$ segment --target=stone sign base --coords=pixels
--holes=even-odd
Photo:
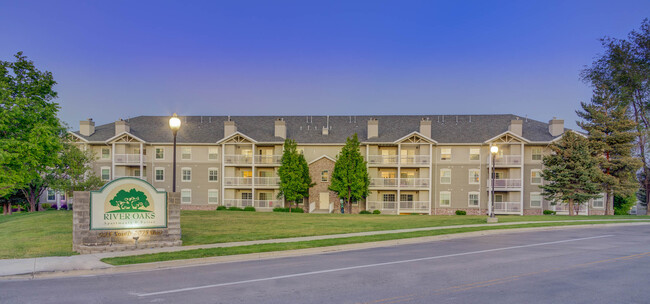
[[[74,192],[75,204],[73,214],[73,250],[82,254],[121,251],[162,247],[181,246],[180,209],[180,193],[167,193],[167,199],[168,203],[167,212],[168,223],[167,228],[137,229],[103,230],[90,230],[90,192]]]

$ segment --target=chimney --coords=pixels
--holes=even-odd
[[[121,119],[115,122],[115,135],[117,135],[126,132],[130,132],[130,127],[128,123],[122,119]]]
[[[378,137],[378,120],[374,118],[371,118],[368,122],[368,127],[367,134],[368,139],[374,138]]]
[[[90,119],[84,121],[80,121],[80,134],[84,136],[89,136],[95,133],[95,124],[91,117]]]
[[[283,118],[278,118],[275,122],[274,124],[275,126],[274,136],[276,137],[280,137],[281,138],[286,139],[286,124]]]
[[[237,132],[237,128],[234,121],[230,120],[224,121],[224,138],[229,136]]]
[[[517,135],[518,136],[522,136],[523,125],[523,121],[518,119],[514,120],[511,120],[509,128],[509,131]]]
[[[549,132],[552,136],[556,137],[562,135],[564,132],[564,120],[558,119],[554,117],[553,119],[549,121]]]
[[[429,138],[431,138],[431,121],[428,119],[430,118],[422,118],[420,122],[420,133],[425,136]]]

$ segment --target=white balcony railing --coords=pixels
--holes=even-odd
[[[400,187],[405,188],[428,188],[430,185],[430,179],[428,178],[400,178],[399,181]]]
[[[521,203],[519,202],[494,202],[494,212],[497,213],[520,213],[521,211]]]
[[[248,164],[252,164],[253,157],[250,155],[224,155],[224,164],[244,165]]]
[[[411,155],[407,156],[401,156],[400,159],[400,164],[403,165],[429,165],[430,161],[430,155]]]
[[[429,202],[427,201],[400,201],[400,210],[410,211],[429,212],[430,206]]]
[[[521,155],[503,155],[501,156],[496,156],[495,159],[495,165],[498,166],[518,166],[522,164],[522,160]]]
[[[280,178],[278,177],[255,177],[255,186],[278,186],[280,182]]]
[[[229,207],[238,207],[242,208],[244,207],[253,206],[254,202],[252,199],[224,199],[224,206]]]
[[[253,178],[247,177],[225,177],[223,178],[224,184],[224,186],[252,186]]]
[[[282,155],[255,155],[255,164],[266,165],[277,165],[281,164],[281,161]]]
[[[494,186],[495,190],[500,190],[517,189],[521,189],[522,186],[521,179],[495,179],[494,182]],[[491,185],[491,180],[488,180],[488,184],[487,187],[491,189],[492,183]]]
[[[395,178],[371,178],[370,181],[370,186],[373,187],[397,187],[397,179]]]
[[[367,209],[372,210],[390,210],[395,211],[397,208],[397,202],[393,201],[368,201],[367,204]]]
[[[397,165],[398,163],[398,156],[396,155],[368,155],[367,158],[368,163],[372,165]]]
[[[254,203],[254,207],[258,209],[270,209],[278,207],[283,207],[283,202],[280,200],[255,200]]]
[[[146,180],[146,176],[140,177],[141,176],[125,175],[116,175],[112,177],[114,178],[113,179],[123,178],[124,177],[139,178],[145,180]]]
[[[115,163],[140,164],[141,155],[139,154],[116,154],[115,153],[114,158]],[[146,156],[142,154],[142,163],[146,162]]]

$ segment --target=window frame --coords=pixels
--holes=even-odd
[[[182,168],[181,169],[181,182],[191,182],[192,180],[192,168],[188,167],[184,167]],[[184,175],[185,171],[189,171],[189,179],[186,180]]]
[[[154,181],[157,182],[164,182],[165,180],[165,168],[163,167],[155,167],[154,170]],[[162,179],[159,180],[158,178],[157,171],[160,170],[162,171]]]
[[[450,148],[441,148],[440,151],[440,161],[451,161],[452,157],[452,149]],[[449,155],[449,157],[447,159],[443,158],[443,155]],[[446,153],[444,152],[448,150],[450,152]]]
[[[480,207],[480,192],[476,191],[472,191],[468,192],[468,207],[472,208],[476,208]],[[472,195],[476,195],[476,205],[472,205],[471,202],[472,201],[471,198]]]
[[[529,206],[530,208],[541,209],[543,205],[543,197],[540,192],[532,192],[530,193],[529,202]],[[532,201],[533,203],[533,196],[538,196],[539,198],[539,206],[533,206]]]
[[[155,147],[154,152],[154,159],[157,160],[164,160],[165,158],[165,151],[164,147]],[[162,153],[162,158],[161,156],[159,159],[158,154],[159,149]]]
[[[440,191],[439,196],[439,205],[442,207],[451,207],[451,192],[449,191]],[[443,204],[443,195],[448,195],[448,198],[446,199],[448,202],[447,204]]]
[[[481,180],[480,173],[480,169],[472,168],[474,169],[469,169],[468,174],[469,172],[469,178],[468,183],[472,185],[480,184],[480,178]],[[476,175],[478,178],[478,180],[474,181],[472,174],[472,172],[476,172],[477,173]]]
[[[193,190],[185,188],[187,189],[181,189],[180,194],[181,192],[180,198],[181,196],[181,204],[191,204],[192,202],[192,191]],[[187,202],[184,201],[184,193],[189,193],[189,197],[188,195],[189,201]]]
[[[219,160],[219,151],[218,147],[208,147],[208,160]],[[214,155],[214,158],[211,157]]]
[[[100,179],[103,181],[110,181],[112,176],[111,167],[101,167],[100,170]],[[104,177],[104,170],[108,170],[108,177],[106,180]]]
[[[192,148],[190,147],[181,147],[181,155],[180,159],[183,160],[192,160]],[[189,155],[189,157],[187,158],[184,157],[184,155]],[[185,153],[185,151],[184,150],[190,151],[188,152],[190,153]]]
[[[207,204],[219,204],[219,190],[217,189],[208,189],[207,202]],[[211,202],[210,200],[211,196],[211,193],[216,193],[216,202]]]
[[[480,161],[480,148],[470,148],[469,151],[469,160],[472,161]],[[472,156],[475,155],[478,157],[476,159],[472,159]],[[478,153],[472,153],[473,150],[478,151]]]
[[[56,202],[56,191],[51,189],[48,189],[46,195],[47,193],[46,198],[47,202]],[[52,199],[50,199],[50,194],[54,195]]]
[[[209,169],[208,167],[208,182],[218,182],[219,180],[219,173],[218,168],[214,167],[210,167]],[[212,172],[216,172],[216,179],[212,180]]]
[[[592,204],[591,204],[594,209],[605,209],[605,197],[603,193],[601,193],[601,197],[600,198],[596,198],[592,199]],[[599,206],[599,207],[595,205],[596,200],[597,200],[602,202],[602,206]]]
[[[321,172],[321,182],[329,182],[329,170],[324,170],[322,171]]]
[[[542,185],[543,183],[542,170],[538,169],[531,169],[530,178],[530,184],[533,185]],[[533,173],[535,173],[535,172],[539,173],[539,177],[533,177]],[[534,182],[534,178],[539,178],[539,183]]]
[[[445,168],[444,169],[440,169],[440,184],[451,184],[452,175],[451,173],[451,169]],[[447,182],[443,182],[443,178],[449,178],[449,181]],[[447,177],[442,173],[444,172],[448,172],[449,174],[449,176]]]
[[[543,157],[543,151],[542,147],[537,147],[533,146],[535,147],[531,147],[531,160],[534,161],[542,161]],[[539,152],[537,155],[536,150],[540,151]],[[540,157],[538,158],[540,159],[536,159],[536,156]]]
[[[111,159],[111,148],[107,147],[102,147],[101,150],[101,159],[103,160],[107,160]],[[108,153],[105,158],[104,152],[105,150],[109,152]]]

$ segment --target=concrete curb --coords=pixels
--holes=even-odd
[[[0,276],[0,280],[21,280],[55,278],[79,276],[95,276],[100,275],[150,271],[179,268],[213,264],[261,260],[322,254],[334,252],[349,251],[430,242],[454,239],[476,237],[490,235],[531,232],[532,231],[548,231],[557,230],[580,229],[595,227],[601,227],[605,225],[630,226],[650,225],[650,221],[635,223],[611,223],[562,226],[519,228],[480,231],[412,238],[352,244],[282,251],[213,257],[183,260],[168,261],[118,266],[113,266],[100,262],[98,257],[94,255],[84,255],[69,257],[55,257],[62,260],[69,258],[87,256],[89,269],[66,269],[66,263],[59,264],[54,270],[46,267],[32,267],[33,271],[26,273]],[[132,253],[128,255],[135,255],[139,253]],[[23,259],[22,261],[36,259]],[[183,250],[191,250],[184,247]],[[452,226],[458,228],[461,226]]]

